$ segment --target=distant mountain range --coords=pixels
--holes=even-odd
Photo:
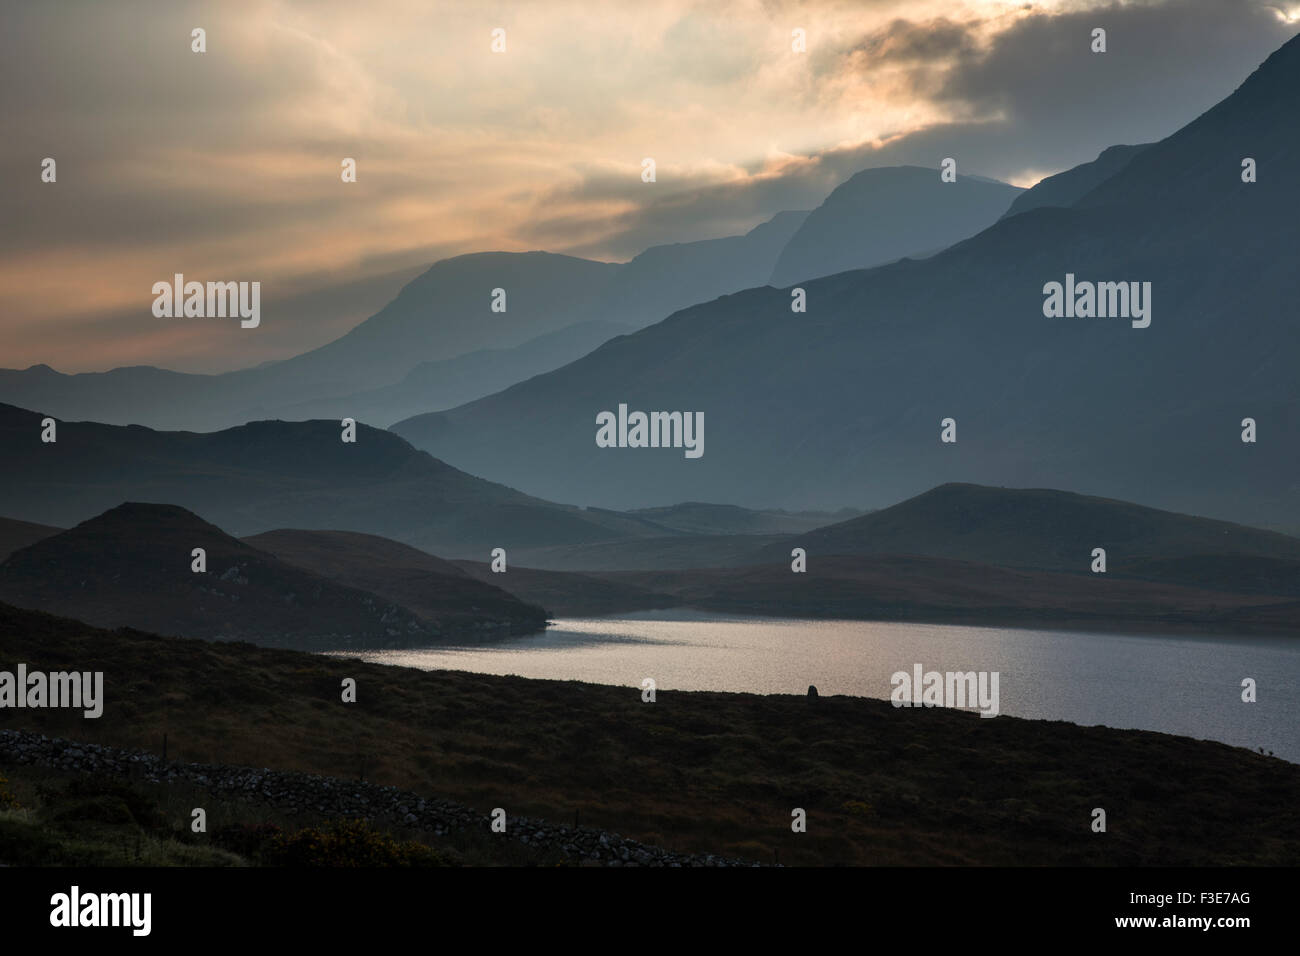
[[[1142,628],[1193,625],[1235,633],[1243,630],[1292,632],[1300,627],[1300,539],[1254,528],[1148,508],[1124,502],[1046,489],[1012,489],[953,484],[942,486],[877,512],[767,542],[727,566],[648,561],[644,570],[603,570],[596,562],[577,574],[515,568],[507,586],[522,599],[545,602],[559,614],[591,614],[681,606],[771,616],[830,617],[1084,628]],[[648,554],[658,538],[605,545],[604,568],[628,555]],[[804,550],[807,570],[796,574],[791,566],[793,548]],[[1093,573],[1094,547],[1106,550],[1106,572]],[[598,548],[571,550],[570,559]],[[461,564],[482,577],[485,569]]]
[[[0,601],[57,613],[72,613],[90,622],[301,648],[398,646],[469,640],[541,629],[548,615],[585,616],[684,606],[764,615],[1114,628],[1182,625],[1288,632],[1300,627],[1300,538],[1066,492],[946,485],[876,513],[793,534],[703,534],[615,539],[600,550],[572,549],[565,558],[584,570],[529,567],[520,551],[502,574],[483,561],[447,561],[385,537],[341,531],[276,530],[237,541],[186,510],[166,505],[123,504],[68,531],[0,519],[0,541],[39,536],[0,565]],[[208,550],[208,574],[193,574],[188,562],[194,546]],[[1094,546],[1107,549],[1106,574],[1091,572]],[[789,563],[795,546],[806,552],[806,570],[796,574]],[[610,570],[639,556],[651,558],[640,570]],[[688,559],[703,555],[714,563],[694,567]]]
[[[792,313],[789,291],[759,287],[691,307],[554,371],[460,407],[399,422],[391,430],[457,466],[539,495],[610,508],[641,508],[701,497],[757,508],[881,507],[946,482],[1065,488],[1287,531],[1300,531],[1300,408],[1293,357],[1300,353],[1300,326],[1289,319],[1300,296],[1299,178],[1290,175],[1300,154],[1300,127],[1288,122],[1300,76],[1299,37],[1284,45],[1223,102],[1160,143],[1113,153],[1042,188],[1048,203],[1011,216],[936,255],[806,282],[807,313]],[[706,423],[704,456],[688,460],[680,448],[598,448],[595,416],[625,403],[629,409],[702,411]],[[1151,284],[1151,325],[1134,329],[1134,318],[1047,318],[1045,284],[1072,280]],[[942,420],[955,419],[956,443],[940,442]],[[1258,164],[1258,182],[1242,182],[1244,157]],[[1258,442],[1240,440],[1246,418],[1257,422]]]
[[[537,499],[464,473],[415,449],[394,433],[358,424],[355,443],[345,443],[337,422],[257,422],[214,433],[171,432],[94,423],[59,422],[56,442],[41,442],[42,415],[0,404],[0,445],[6,452],[6,468],[0,472],[0,497],[5,511],[23,520],[0,523],[0,556],[39,539],[51,529],[76,525],[126,501],[161,501],[203,514],[237,537],[291,527],[303,531],[349,531],[386,537],[448,557],[486,560],[494,548],[535,559],[550,549],[567,556],[588,546],[645,539],[651,551],[712,555],[713,563],[741,555],[782,534],[827,524],[838,516],[827,513],[764,512],[730,506],[693,503],[635,513],[580,508]],[[626,557],[612,566],[627,567]]]
[[[595,320],[578,323],[543,335],[515,347],[482,349],[447,359],[420,363],[395,384],[339,397],[320,398],[276,408],[273,415],[290,421],[350,417],[382,428],[407,417],[434,408],[453,407],[568,363],[611,339],[635,330],[630,326]],[[271,417],[264,408],[255,417]]]
[[[622,265],[542,252],[469,254],[440,261],[404,287],[388,305],[337,340],[293,358],[221,375],[191,375],[142,366],[66,376],[42,364],[23,370],[0,369],[0,401],[63,418],[201,431],[221,429],[260,419],[352,418],[384,427],[413,415],[458,406],[579,358],[609,339],[659,321],[681,308],[770,282],[775,272],[790,275],[800,262],[815,263],[817,275],[831,261],[845,268],[861,268],[945,245],[996,220],[1020,189],[992,181],[962,177],[945,200],[933,188],[937,172],[890,167],[861,173],[832,194],[811,217],[804,211],[782,212],[741,236],[653,246]],[[492,311],[494,289],[505,292],[505,311]]]
[[[1110,575],[1136,573],[1149,566],[1216,556],[1275,560],[1291,567],[1294,577],[1285,593],[1300,594],[1300,538],[1240,525],[1154,509],[1125,502],[1047,489],[1012,489],[948,483],[883,510],[797,535],[791,542],[819,555],[907,555],[936,557],[1029,569],[1089,573],[1092,548],[1105,548]],[[789,561],[789,547],[774,545],[757,549],[750,559],[756,563]],[[1187,583],[1181,578],[1161,577],[1168,583]]]
[[[518,548],[573,544],[654,532],[644,521],[545,502],[461,472],[415,449],[393,433],[358,424],[355,443],[344,443],[336,422],[258,422],[214,433],[164,432],[141,427],[59,422],[56,443],[41,442],[41,415],[0,404],[0,445],[6,453],[6,466],[0,473],[0,497],[9,513],[42,523],[68,527],[127,501],[161,501],[204,515],[236,537],[287,527],[309,530],[344,530],[383,535],[448,556],[487,558],[493,547]]]
[[[932,253],[974,235],[995,221],[1025,190],[986,178],[957,176],[955,182],[944,182],[937,170],[911,166],[864,169],[836,188],[821,206],[811,212],[781,252],[769,284],[781,288],[837,273],[880,265],[908,256]]]

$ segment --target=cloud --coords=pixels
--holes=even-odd
[[[968,23],[960,23],[941,17],[923,22],[914,22],[900,18],[892,21],[885,27],[865,37],[849,51],[849,57],[863,64],[928,63],[971,58],[978,52],[977,30],[983,21],[975,20]]]
[[[1109,144],[1159,139],[1221,98],[1296,29],[1263,5],[1239,0],[1172,0],[1168,3],[1035,5],[975,0],[667,0],[593,8],[586,0],[487,5],[417,0],[230,0],[224,3],[69,0],[59,4],[11,4],[0,40],[0,109],[6,117],[6,150],[0,157],[0,338],[6,366],[46,362],[66,371],[129,362],[211,372],[293,354],[331,339],[374,312],[432,258],[485,250],[545,249],[621,261],[654,244],[741,233],[781,210],[813,208],[840,182],[864,167],[903,163],[932,167],[952,155],[962,170],[1019,182],[1090,159]],[[205,279],[262,281],[264,302],[278,305],[253,335],[160,327],[149,313],[151,283],[179,271]],[[1107,27],[1110,53],[1087,53],[1091,26]],[[639,162],[648,155],[658,162],[658,182],[642,184]],[[489,30],[507,28],[508,53],[490,53]],[[40,160],[57,159],[58,183],[39,182]],[[339,181],[344,156],[358,159],[358,183]],[[208,53],[190,52],[190,30],[206,28]],[[807,31],[807,54],[789,47],[795,27]]]
[[[619,209],[592,238],[592,223],[567,251],[595,255],[607,250],[624,257],[651,243],[672,241],[672,229],[713,237],[750,226],[782,209],[812,208],[838,183],[861,169],[889,165],[937,167],[944,157],[956,157],[959,170],[1024,185],[1091,159],[1110,145],[1155,141],[1175,131],[1230,93],[1262,60],[1294,34],[1297,25],[1282,22],[1265,5],[1244,0],[1181,0],[1164,4],[1104,4],[1085,9],[1021,8],[997,18],[906,20],[898,17],[823,54],[824,85],[849,96],[849,91],[886,84],[896,97],[925,100],[936,112],[928,122],[905,123],[877,139],[813,150],[775,166],[764,161],[724,184],[681,180],[668,199],[649,198]],[[1091,53],[1091,30],[1098,25],[1108,30],[1108,53]],[[543,215],[532,228],[550,239],[565,237]]]

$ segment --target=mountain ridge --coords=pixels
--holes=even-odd
[[[807,314],[791,314],[788,293],[762,286],[696,305],[551,372],[461,407],[398,422],[391,430],[461,467],[539,494],[623,510],[712,497],[747,507],[806,509],[884,506],[946,482],[1076,489],[1151,506],[1284,530],[1300,530],[1300,488],[1293,479],[1300,411],[1289,357],[1300,350],[1300,332],[1280,318],[1300,296],[1300,277],[1291,265],[1300,248],[1290,211],[1300,203],[1295,179],[1276,173],[1300,152],[1296,126],[1269,120],[1300,79],[1300,38],[1293,38],[1220,105],[1159,143],[1149,146],[1070,207],[1038,207],[1006,218],[925,260],[910,259],[806,282]],[[663,449],[601,449],[594,444],[594,415],[619,403],[642,409],[693,409],[706,414],[708,449],[697,461]],[[1126,320],[1049,318],[1043,314],[1045,283],[1083,279],[1150,282],[1154,298],[1152,327],[1134,330]],[[1240,159],[1247,149],[1273,174],[1242,184]],[[1239,439],[1247,416],[1270,436],[1248,445]],[[957,442],[940,442],[941,421],[958,422]]]

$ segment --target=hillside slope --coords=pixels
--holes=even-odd
[[[162,633],[307,649],[411,646],[440,639],[440,631],[405,608],[285,563],[267,553],[242,543],[184,509],[168,505],[128,503],[12,554],[0,567],[0,600],[24,607],[72,615],[101,627],[130,627]],[[196,547],[206,551],[206,572],[191,570]]]
[[[859,172],[835,189],[819,207],[811,212],[785,247],[771,274],[770,284],[781,288],[844,271],[881,265],[909,255],[926,254],[972,236],[995,221],[1022,192],[1020,188],[992,180],[958,175],[955,182],[942,182],[939,170],[907,166],[874,168]]]
[[[284,529],[247,537],[244,542],[291,564],[340,583],[373,593],[406,608],[445,632],[498,631],[504,621],[511,632],[531,632],[545,627],[547,611],[539,606],[524,603],[501,587],[505,576],[498,576],[498,581],[480,582],[455,564],[382,537],[339,531],[304,531]]]
[[[1300,412],[1292,356],[1300,353],[1300,326],[1285,319],[1300,296],[1300,232],[1295,226],[1300,179],[1282,174],[1300,158],[1300,126],[1286,121],[1300,76],[1300,37],[1289,41],[1223,102],[1167,139],[1146,149],[1068,209],[1043,207],[1009,217],[933,257],[806,282],[808,313],[792,315],[788,292],[760,287],[687,309],[560,369],[465,406],[400,422],[391,430],[456,465],[536,494],[611,508],[648,507],[686,500],[721,500],[751,508],[882,507],[947,482],[1068,489],[1292,532],[1300,530]],[[706,421],[704,455],[687,459],[680,448],[603,448],[596,446],[596,415],[624,404],[633,409],[703,412]],[[1150,283],[1150,326],[1134,329],[1135,314],[1119,318],[1046,317],[1044,287],[1069,276],[1090,282]],[[1240,175],[1243,154],[1274,174],[1243,184]],[[941,443],[941,421],[956,421],[957,442]],[[1241,442],[1244,418],[1257,422],[1258,441]]]
[[[0,405],[0,445],[8,465],[0,474],[0,495],[11,510],[29,520],[69,527],[128,500],[163,501],[200,513],[237,537],[289,526],[309,530],[346,530],[381,535],[451,557],[486,558],[492,549],[588,542],[649,533],[642,523],[611,513],[590,513],[544,501],[474,477],[418,451],[392,433],[358,424],[355,443],[342,442],[339,422],[257,422],[215,433],[166,432],[82,422],[58,422],[57,442],[41,442],[41,414]]]

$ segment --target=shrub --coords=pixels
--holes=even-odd
[[[118,824],[135,823],[148,830],[163,829],[167,823],[166,816],[153,798],[129,786],[105,777],[89,777],[72,780],[61,787],[44,785],[38,786],[37,794],[44,805],[44,816],[59,821],[86,821]]]
[[[269,840],[262,853],[263,862],[272,866],[325,867],[417,867],[451,865],[451,861],[427,846],[411,841],[398,842],[388,835],[374,830],[365,821],[357,820],[333,821],[319,828],[307,828],[290,835],[278,834]]]
[[[281,827],[272,823],[242,823],[224,826],[213,832],[212,839],[216,845],[243,857],[251,859],[261,855],[264,847],[272,841],[282,838],[283,834]]]
[[[57,822],[87,822],[117,825],[133,824],[137,822],[126,803],[119,797],[111,795],[98,796],[64,800],[46,810],[48,818]]]

